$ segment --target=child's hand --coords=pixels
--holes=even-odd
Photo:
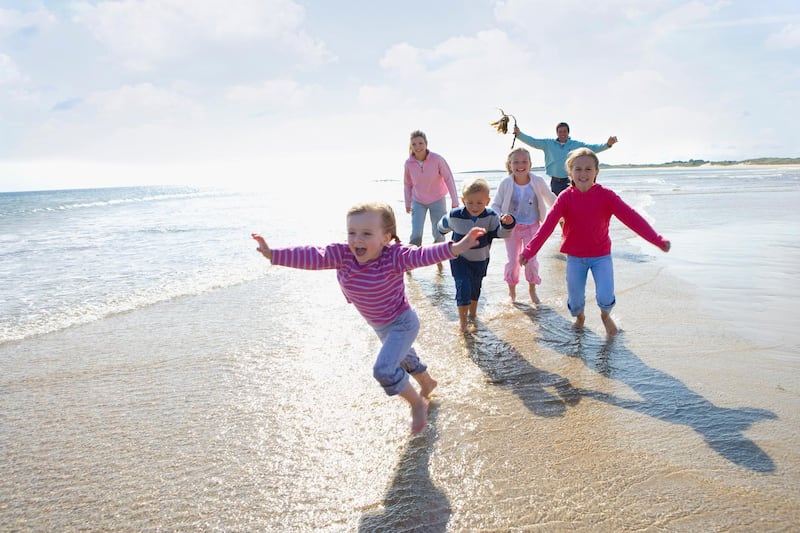
[[[513,223],[514,222],[514,218],[512,215],[508,214],[505,214],[501,215],[500,220],[503,225],[509,225]]]
[[[453,244],[452,250],[455,255],[458,255],[478,245],[479,244],[479,240],[486,232],[486,228],[474,227],[469,230],[468,234],[464,236],[461,240]]]
[[[519,258],[519,264],[524,267],[528,262],[528,259],[522,255],[520,255]]]
[[[472,248],[478,245],[480,238],[486,234],[486,229],[479,227],[475,227],[470,229],[467,235],[462,240],[469,239],[470,244],[469,248]]]
[[[667,251],[668,253],[671,248],[671,245],[670,241],[664,241],[664,243],[662,247],[661,246],[662,251],[666,253]]]
[[[261,235],[252,232],[251,237],[258,242],[259,245],[257,249],[266,259],[272,260],[272,251],[269,247],[265,240]]]

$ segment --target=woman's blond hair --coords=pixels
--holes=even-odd
[[[409,142],[409,153],[413,153],[413,151],[412,142],[415,137],[419,137],[423,138],[427,146],[428,141],[427,140],[426,134],[420,130],[415,130],[410,133]]]

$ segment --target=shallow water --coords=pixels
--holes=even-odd
[[[503,246],[495,246],[474,336],[457,336],[452,278],[427,267],[407,277],[408,294],[423,324],[417,347],[439,383],[427,431],[411,438],[408,411],[399,399],[385,397],[370,375],[378,340],[342,296],[332,273],[274,268],[254,253],[246,235],[252,230],[273,230],[277,221],[246,229],[240,256],[220,259],[203,248],[204,276],[212,279],[218,270],[238,272],[238,280],[168,297],[79,324],[0,343],[0,529],[43,531],[108,530],[365,531],[690,530],[791,531],[800,520],[800,458],[798,450],[800,391],[797,332],[766,325],[790,322],[797,288],[779,281],[796,257],[797,235],[767,217],[770,203],[748,190],[751,211],[763,214],[744,227],[702,206],[716,195],[692,193],[697,201],[639,192],[631,177],[614,178],[629,183],[629,202],[639,202],[658,230],[673,240],[674,251],[666,255],[617,227],[614,251],[618,305],[613,314],[624,333],[608,343],[596,312],[589,312],[585,331],[572,331],[563,298],[563,267],[553,237],[541,254],[543,305],[507,304],[502,280]],[[214,240],[249,224],[258,213],[259,196],[248,197],[247,207]],[[339,228],[325,228],[314,234],[324,241]],[[279,233],[272,240],[294,242],[297,236]],[[792,188],[773,193],[792,202]],[[213,209],[232,210],[215,199]]]

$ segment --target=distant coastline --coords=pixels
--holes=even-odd
[[[736,161],[712,161],[696,159],[691,159],[687,161],[675,161],[660,163],[624,164],[609,164],[601,163],[600,168],[615,169],[642,168],[692,167],[709,166],[759,165],[767,166],[780,165],[800,165],[800,158],[756,158]],[[493,170],[478,170],[457,172],[461,174],[492,173],[499,173],[507,172],[503,169],[497,169]],[[531,170],[537,171],[544,170],[544,167],[535,167]]]
[[[736,161],[712,161],[691,159],[687,161],[674,161],[656,164],[623,164],[609,165],[601,163],[600,168],[648,168],[671,167],[687,167],[710,166],[756,165],[800,165],[800,158],[756,158]]]

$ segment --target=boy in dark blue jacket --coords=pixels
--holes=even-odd
[[[452,241],[458,241],[474,227],[484,228],[486,232],[480,239],[479,244],[450,261],[451,271],[455,281],[460,330],[464,334],[468,329],[468,321],[476,318],[477,305],[481,290],[482,280],[486,275],[489,262],[491,241],[495,238],[504,238],[511,235],[511,231],[515,225],[514,217],[509,214],[499,215],[488,206],[490,201],[490,188],[486,179],[478,178],[464,184],[462,191],[463,207],[453,209],[438,222],[438,229],[443,234],[453,231]]]

